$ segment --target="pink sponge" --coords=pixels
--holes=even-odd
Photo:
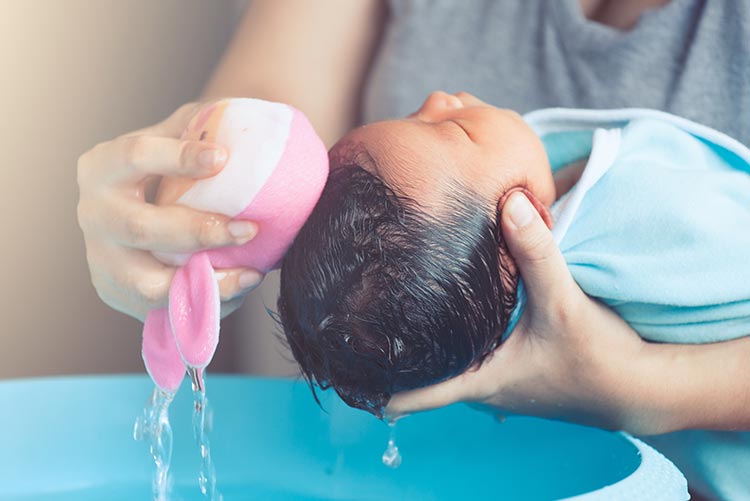
[[[215,142],[229,149],[229,158],[223,170],[213,177],[201,180],[163,179],[156,202],[162,204],[176,203],[257,223],[259,228],[257,236],[245,245],[214,249],[190,255],[154,253],[159,259],[169,264],[180,266],[171,284],[168,308],[149,312],[144,325],[142,353],[148,373],[162,390],[175,393],[184,377],[186,366],[200,376],[214,354],[219,339],[220,299],[213,268],[251,267],[266,272],[276,267],[311,212],[320,195],[328,175],[328,159],[325,147],[304,115],[290,106],[253,99],[227,99],[206,106],[191,121],[181,137]]]

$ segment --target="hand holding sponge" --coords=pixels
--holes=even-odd
[[[239,98],[223,100],[207,105],[190,121],[181,138],[216,142],[228,149],[229,156],[224,168],[212,178],[197,180],[166,178],[162,180],[156,202],[161,205],[174,203],[254,222],[258,225],[258,235],[246,244],[207,250],[190,255],[157,253],[156,257],[168,264],[179,266],[170,287],[168,307],[149,312],[144,324],[142,354],[148,372],[158,387],[171,394],[177,391],[187,370],[193,373],[202,388],[202,373],[213,357],[219,339],[220,299],[214,268],[248,267],[266,272],[276,267],[316,204],[328,176],[328,159],[325,146],[303,114],[290,106],[254,99]]]

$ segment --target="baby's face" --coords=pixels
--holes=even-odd
[[[358,165],[376,175],[397,192],[415,200],[424,207],[439,210],[441,203],[450,187],[459,183],[488,200],[500,200],[509,189],[519,186],[528,188],[544,205],[549,205],[555,200],[554,185],[545,151],[539,139],[516,112],[496,108],[467,93],[448,94],[443,92],[433,92],[416,112],[403,119],[373,123],[356,129],[345,136],[330,150],[331,169],[354,165]]]

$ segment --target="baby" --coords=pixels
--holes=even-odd
[[[492,107],[467,94],[433,93],[416,113],[404,119],[369,124],[346,135],[330,152],[331,173],[321,199],[282,262],[279,316],[292,351],[310,385],[334,389],[348,404],[380,416],[392,394],[444,381],[480,363],[510,334],[525,304],[523,289],[497,224],[504,199],[515,190],[523,190],[552,229],[572,274],[583,290],[614,308],[643,337],[654,341],[700,343],[750,335],[750,273],[745,252],[750,246],[750,182],[747,148],[720,133],[670,115],[646,110],[595,111],[547,110],[526,116]]]

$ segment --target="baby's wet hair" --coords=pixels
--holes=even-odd
[[[429,214],[412,199],[399,195],[377,177],[357,165],[334,169],[313,212],[282,261],[278,314],[290,348],[312,390],[332,387],[347,404],[380,416],[393,393],[431,385],[459,374],[481,363],[499,343],[515,303],[516,276],[502,266],[500,255],[507,252],[499,229],[499,214],[487,208],[495,205],[462,186],[453,186],[439,214]]]

